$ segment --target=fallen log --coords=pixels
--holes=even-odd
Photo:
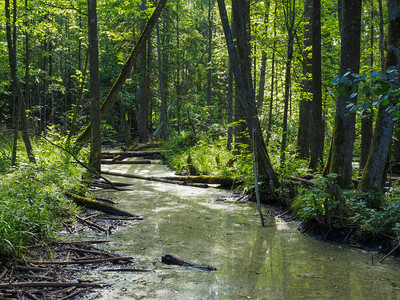
[[[232,178],[225,178],[212,176],[204,175],[201,175],[197,176],[170,176],[162,177],[162,178],[170,180],[174,180],[186,182],[198,183],[213,184],[217,184],[223,187],[224,187],[230,188],[238,184],[240,184],[240,182]]]
[[[153,181],[168,183],[174,184],[191,186],[203,188],[206,188],[210,187],[206,184],[202,183],[198,183],[188,182],[176,180],[166,179],[162,177],[150,176],[146,176],[130,174],[124,174],[115,172],[107,171],[102,171],[102,174],[114,176],[118,176],[137,179]]]
[[[104,159],[113,159],[117,158],[121,159],[129,157],[159,157],[171,152],[171,150],[156,150],[152,151],[127,151],[123,152],[117,151],[110,151],[102,152],[100,156]]]
[[[200,264],[187,260],[177,255],[173,254],[168,254],[162,257],[162,263],[168,264],[171,265],[177,265],[182,266],[189,267],[206,271],[216,271],[217,269],[213,267]]]
[[[108,214],[120,216],[135,217],[141,217],[123,210],[118,209],[113,206],[103,202],[92,199],[91,199],[74,194],[67,192],[63,193],[69,197],[78,205],[83,206],[87,208],[92,209],[103,212]]]
[[[96,229],[100,231],[109,234],[107,233],[111,233],[110,232],[109,228],[104,228],[94,223],[79,216],[75,214],[76,219],[81,222],[81,223],[90,227]]]
[[[102,288],[110,285],[108,284],[102,283],[80,282],[13,282],[15,283],[0,284],[0,289],[17,288],[29,287],[33,288],[40,287],[46,287],[61,288],[72,287],[83,288],[87,287],[98,288]]]
[[[153,163],[149,160],[140,160],[128,161],[110,160],[101,160],[101,164],[121,164],[125,165],[138,164],[151,164]]]

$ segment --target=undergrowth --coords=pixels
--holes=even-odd
[[[28,245],[53,239],[57,236],[57,230],[62,221],[70,218],[76,210],[75,205],[63,195],[65,191],[80,193],[85,189],[81,179],[83,170],[77,165],[70,162],[68,156],[44,140],[32,140],[37,162],[36,164],[28,163],[23,143],[19,142],[18,165],[13,167],[10,164],[11,156],[9,140],[3,136],[1,141],[0,169],[0,261],[18,258],[23,252],[24,248]]]

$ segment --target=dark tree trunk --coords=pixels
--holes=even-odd
[[[97,8],[96,0],[88,0],[88,30],[90,70],[90,88],[91,110],[91,143],[89,163],[92,169],[99,173],[101,172],[101,138],[100,125],[101,121],[100,110],[100,98],[99,75],[98,41],[97,32],[97,17],[96,6]]]
[[[269,184],[270,189],[279,186],[279,181],[272,167],[263,138],[256,107],[254,91],[251,83],[251,67],[248,47],[247,42],[246,17],[243,9],[246,5],[245,0],[234,0],[232,3],[232,8],[235,13],[235,21],[237,44],[237,51],[235,48],[226,11],[224,0],[218,0],[218,5],[228,48],[229,56],[232,62],[233,71],[235,75],[235,79],[239,93],[242,106],[246,115],[246,119],[249,131],[254,140],[256,160],[261,180]]]
[[[108,113],[116,99],[118,94],[126,80],[129,76],[140,52],[145,45],[150,35],[152,30],[156,23],[162,11],[166,4],[167,0],[160,0],[158,4],[141,35],[132,52],[128,59],[124,65],[118,77],[113,86],[110,90],[106,98],[103,102],[101,106],[101,120]],[[78,153],[89,139],[91,134],[91,124],[89,124],[84,131],[80,134],[75,143],[73,148],[74,153]]]
[[[393,129],[393,117],[389,107],[394,104],[395,99],[391,99],[390,103],[387,105],[380,104],[379,108],[374,135],[369,154],[364,170],[362,178],[357,189],[360,192],[365,192],[376,189],[380,189],[383,183],[383,179],[385,178],[385,169],[390,149],[391,140]],[[388,43],[385,68],[387,69],[391,67],[397,68],[400,72],[400,0],[388,0],[387,4],[388,12],[388,19],[389,23],[388,28]],[[399,85],[399,77],[397,73],[396,77],[397,85]]]
[[[311,126],[310,135],[311,141],[310,145],[311,155],[309,167],[314,170],[316,170],[318,165],[322,166],[322,161],[324,142],[324,128],[322,118],[322,100],[321,79],[322,81],[321,72],[321,0],[313,0],[312,13],[312,84],[313,96],[311,105],[311,109],[310,128]]]
[[[212,124],[212,115],[211,111],[212,99],[212,65],[211,67],[212,61],[212,9],[212,0],[209,0],[208,15],[208,63],[207,61],[208,66],[207,75],[207,92],[206,90],[207,96],[207,105],[209,108],[209,114],[207,122],[209,126],[210,125]]]
[[[231,125],[230,124],[232,123],[233,119],[233,69],[231,64],[231,60],[229,57],[228,77],[228,82],[227,103],[227,107],[228,123],[229,125],[227,135],[227,145],[228,149],[231,149],[233,140],[233,129]]]
[[[295,0],[287,2],[287,13],[286,26],[288,34],[287,47],[287,52],[285,72],[285,81],[284,104],[284,112],[282,130],[283,130],[281,142],[281,154],[280,159],[281,167],[283,167],[285,162],[286,151],[287,137],[287,128],[288,116],[289,102],[291,82],[291,67],[293,55],[294,37],[295,32],[294,31],[295,9]]]
[[[11,76],[16,99],[17,99],[15,106],[15,118],[14,122],[15,130],[15,137],[13,151],[12,164],[15,165],[16,161],[16,140],[18,136],[18,131],[20,128],[21,133],[26,149],[29,161],[35,163],[35,158],[28,134],[28,124],[26,116],[25,100],[22,91],[18,78],[17,61],[16,38],[16,32],[17,10],[16,0],[13,1],[13,20],[11,24],[10,5],[9,0],[5,0],[6,29],[8,52]]]
[[[311,49],[312,45],[312,0],[305,0],[304,7],[304,16],[305,20],[304,33],[303,65],[303,75],[304,79],[302,81],[302,97],[299,103],[299,121],[297,141],[297,152],[300,158],[309,158],[310,154],[310,145],[311,141],[310,136],[310,125],[312,93],[312,80],[311,76],[312,68]]]
[[[339,184],[343,189],[352,185],[352,166],[355,123],[355,114],[351,112],[347,104],[356,102],[356,97],[350,98],[350,94],[339,95],[336,106],[335,122],[332,139],[330,165],[328,166],[329,173],[334,173],[338,175],[337,179]],[[341,41],[340,67],[339,76],[341,77],[347,72],[358,73],[360,65],[361,11],[362,0],[338,0],[339,25]]]

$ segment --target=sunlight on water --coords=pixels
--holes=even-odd
[[[377,263],[381,255],[360,251],[343,246],[319,242],[301,234],[296,231],[297,223],[287,223],[273,217],[266,220],[267,227],[262,229],[256,207],[253,203],[238,204],[230,202],[214,202],[212,200],[228,192],[211,188],[205,189],[109,176],[114,181],[135,183],[134,191],[103,191],[98,194],[117,200],[121,208],[144,216],[144,220],[122,228],[110,237],[114,242],[102,246],[117,252],[122,255],[132,256],[136,267],[155,270],[149,273],[104,273],[97,271],[84,277],[112,283],[112,287],[99,291],[90,297],[97,299],[365,299],[400,299],[400,262],[387,258],[382,265]],[[217,272],[207,272],[176,266],[163,265],[160,257],[168,253],[174,253],[187,259],[217,268]],[[146,175],[171,174],[164,165],[121,165],[117,167],[106,165],[102,169]]]

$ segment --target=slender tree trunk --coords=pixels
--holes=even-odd
[[[228,149],[232,149],[233,135],[233,129],[231,125],[230,125],[233,121],[233,70],[231,60],[229,57],[228,78],[228,82],[227,103],[227,111],[228,121],[229,127],[228,125],[227,140],[227,145]]]
[[[258,96],[257,101],[257,110],[260,117],[260,114],[261,116],[264,99],[265,83],[266,70],[267,54],[265,50],[262,50],[261,66],[260,73]],[[266,9],[264,21],[265,27],[265,32],[269,31],[268,30],[269,8],[270,10],[270,1],[267,1],[265,5],[266,5]],[[256,68],[256,66],[253,67]],[[266,35],[265,33],[264,36]]]
[[[393,126],[393,116],[390,109],[397,99],[391,99],[390,103],[386,105],[381,104],[379,107],[373,140],[367,161],[364,170],[362,178],[357,189],[360,192],[365,192],[381,188],[385,174],[385,168],[390,148]],[[388,28],[388,43],[385,68],[395,67],[400,72],[400,0],[388,0],[387,4],[388,12],[388,19],[389,23]],[[400,82],[398,73],[396,74],[397,88],[399,88]]]
[[[287,130],[288,114],[289,100],[291,81],[291,65],[293,56],[294,36],[294,30],[295,8],[295,0],[293,0],[286,6],[288,7],[287,12],[287,21],[286,19],[288,35],[287,48],[286,66],[285,73],[285,83],[284,106],[284,113],[282,129],[283,130],[281,142],[281,154],[280,159],[281,167],[283,167],[285,162],[286,147],[287,139]],[[293,7],[289,8],[290,4]]]
[[[143,48],[145,46],[146,42],[150,35],[152,30],[156,23],[158,18],[166,4],[167,0],[160,0],[158,4],[141,35],[133,50],[131,54],[124,65],[118,77],[113,86],[110,90],[106,98],[103,102],[101,106],[101,120],[108,113],[116,99],[118,94],[126,80],[129,76],[140,52]],[[74,144],[73,151],[75,154],[79,152],[88,140],[91,134],[91,124],[89,124],[83,132],[79,136]]]
[[[361,119],[361,151],[359,171],[361,175],[368,158],[370,146],[371,146],[373,127],[373,111],[367,110],[363,112]],[[374,27],[373,22],[371,22],[370,33],[370,52],[371,50],[370,59],[370,65],[372,69],[374,65],[374,57],[373,53],[374,45]],[[374,8],[372,4],[371,11],[371,20],[375,19],[374,18]]]
[[[310,124],[311,122],[311,112],[312,90],[312,60],[311,56],[312,40],[312,24],[313,20],[312,15],[312,0],[305,0],[304,5],[304,16],[305,20],[304,33],[303,65],[303,75],[304,79],[302,81],[302,97],[299,103],[299,121],[297,141],[297,152],[300,158],[309,158],[310,154],[311,132]]]
[[[180,97],[181,91],[180,74],[181,70],[180,45],[180,36],[179,19],[179,15],[178,15],[177,16],[176,25],[176,29],[177,59],[176,57],[177,63],[176,84],[176,88],[177,106],[176,104],[177,112],[177,131],[179,135],[180,133],[180,121],[181,101]],[[177,15],[179,10],[179,2],[177,2],[176,5],[176,9]]]
[[[88,29],[90,68],[90,87],[91,109],[91,146],[89,163],[92,169],[99,173],[101,172],[101,136],[100,125],[101,121],[100,106],[100,97],[99,74],[98,44],[97,29],[97,17],[96,6],[97,8],[96,0],[88,0]]]
[[[212,46],[212,0],[209,0],[208,15],[208,60],[207,65],[208,63],[207,78],[207,105],[209,108],[209,114],[207,122],[209,126],[212,124],[212,112],[211,114],[212,97]]]
[[[269,109],[268,122],[267,129],[266,144],[268,145],[270,140],[272,127],[273,102],[274,97],[275,81],[275,68],[276,38],[276,22],[277,10],[277,6],[275,3],[274,18],[274,27],[273,31],[274,31],[273,35],[274,39],[272,54],[271,65],[271,77],[270,98]]]
[[[29,161],[35,163],[35,158],[29,137],[28,132],[28,124],[26,116],[25,100],[20,85],[17,73],[17,66],[16,33],[17,9],[16,0],[13,1],[13,20],[11,24],[10,5],[9,0],[5,0],[6,29],[8,52],[11,76],[13,83],[14,91],[16,96],[17,102],[15,106],[15,118],[14,123],[16,136],[15,138],[13,151],[12,164],[15,165],[16,161],[16,139],[18,135],[18,131],[20,127],[22,137],[25,145]]]
[[[343,189],[352,185],[352,166],[355,124],[355,114],[350,112],[349,103],[356,103],[356,97],[351,99],[350,94],[344,94],[339,96],[336,105],[335,123],[333,133],[331,149],[331,155],[329,169],[329,173],[334,173],[338,175],[337,180],[339,184]],[[358,73],[360,65],[360,47],[361,25],[361,0],[338,0],[339,24],[341,39],[340,70],[339,75],[341,77],[347,72]]]
[[[147,58],[146,45],[142,50],[140,56],[140,69],[139,71],[141,75],[140,93],[139,104],[138,120],[139,140],[141,142],[147,142],[148,138],[148,114],[149,102],[148,87],[147,62]],[[141,8],[143,14],[146,9],[146,0],[142,0]],[[145,20],[144,16],[141,20],[141,29],[143,30],[145,26]]]
[[[234,45],[232,34],[230,29],[224,0],[218,0],[218,4],[222,23],[228,48],[229,55],[232,61],[232,65],[235,78],[240,95],[241,103],[244,109],[249,132],[254,132],[253,138],[257,164],[260,177],[261,180],[269,184],[271,193],[273,187],[279,187],[279,181],[272,167],[263,138],[256,107],[254,91],[251,83],[251,72],[249,52],[247,41],[246,19],[243,9],[245,5],[244,0],[233,0],[232,7],[235,13],[236,20],[235,25],[237,33],[237,52]]]
[[[161,43],[160,36],[159,21],[157,21],[157,48],[158,62],[159,80],[159,84],[161,103],[161,128],[162,132],[161,134],[164,141],[168,141],[167,120],[167,105],[166,100],[164,94],[164,78],[162,61],[161,50]]]
[[[312,76],[313,96],[311,106],[311,112],[310,125],[312,129],[310,132],[311,141],[310,145],[311,155],[309,167],[314,170],[316,170],[318,165],[322,166],[323,161],[322,161],[324,145],[324,129],[322,117],[322,92],[321,87],[322,83],[321,70],[321,0],[313,0],[312,15],[313,20],[312,23]]]

